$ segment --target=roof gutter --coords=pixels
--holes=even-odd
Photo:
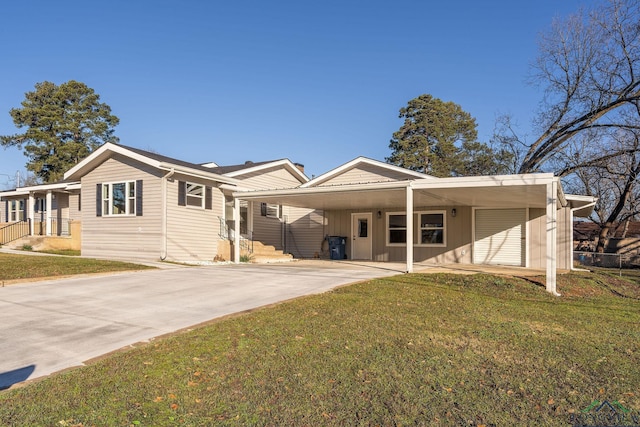
[[[380,191],[392,189],[405,189],[414,181],[406,181],[396,182],[392,181],[390,182],[364,184],[342,185],[316,187],[298,187],[289,189],[273,190],[265,190],[237,191],[233,192],[233,197],[237,197],[248,200],[255,198],[281,196],[297,196],[319,194],[326,194],[344,192],[371,191]]]
[[[159,168],[170,172],[174,170],[174,173],[180,173],[194,177],[208,180],[212,180],[224,183],[231,184],[239,184],[241,181],[233,178],[213,173],[209,173],[204,171],[199,171],[194,169],[183,167],[177,167],[174,165],[167,163],[160,163]]]
[[[570,209],[570,226],[571,234],[570,238],[571,238],[573,243],[573,235],[574,211],[589,208],[597,204],[597,200],[592,202],[582,206],[576,207]],[[575,245],[571,244],[570,249],[570,258],[571,262],[570,263],[572,271],[590,271],[588,270],[578,268],[574,266],[573,258],[574,260],[574,246]]]

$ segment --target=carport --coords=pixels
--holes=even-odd
[[[522,174],[493,176],[426,179],[310,187],[277,190],[235,191],[233,195],[235,200],[234,221],[239,224],[239,207],[241,201],[271,203],[326,211],[352,209],[376,211],[386,208],[403,209],[407,218],[412,218],[417,207],[450,206],[453,212],[457,207],[510,209],[514,208],[537,208],[546,211],[544,219],[545,247],[540,249],[544,252],[547,291],[558,296],[556,289],[556,276],[558,253],[558,209],[568,209],[570,213],[569,233],[572,233],[571,226],[573,215],[587,216],[595,203],[595,198],[579,196],[567,196],[563,193],[559,179],[551,174]],[[405,272],[414,271],[414,221],[406,220]],[[239,261],[239,234],[235,233],[236,238],[234,259]]]

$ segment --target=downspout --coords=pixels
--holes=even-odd
[[[586,205],[570,209],[570,216],[571,232],[571,236],[570,257],[571,262],[570,263],[570,271],[588,271],[590,270],[579,268],[574,267],[574,256],[573,233],[574,211],[580,209],[588,208],[597,205],[597,200]]]
[[[161,235],[162,245],[160,258],[163,262],[167,257],[167,215],[168,217],[167,209],[168,199],[167,190],[168,192],[167,182],[170,177],[174,175],[175,171],[172,167],[167,174],[162,177],[162,208],[161,212],[162,212],[161,224],[162,226],[161,231]]]

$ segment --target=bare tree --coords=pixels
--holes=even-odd
[[[598,225],[600,229],[596,245],[596,252],[604,252],[609,236],[615,233],[616,229],[622,225],[626,227],[629,221],[640,214],[640,187],[638,183],[638,177],[640,173],[640,132],[626,131],[619,131],[611,136],[612,140],[609,146],[613,146],[612,150],[625,153],[591,166],[577,168],[567,181],[569,189],[598,197],[598,203],[590,219]],[[572,160],[577,164],[581,163],[579,154]]]
[[[637,0],[610,0],[606,5],[590,12],[581,11],[565,20],[555,20],[550,31],[540,39],[539,56],[534,68],[534,80],[546,89],[540,112],[535,123],[540,135],[530,144],[515,140],[526,147],[518,172],[525,173],[546,169],[550,160],[562,153],[566,154],[571,142],[575,145],[576,137],[587,131],[595,138],[614,129],[640,129],[638,122],[625,121],[624,116],[636,108],[636,103],[640,97],[640,4]],[[627,153],[608,150],[591,150],[592,157],[584,159],[585,165],[595,164]],[[561,176],[567,175],[576,169],[555,170]],[[593,144],[594,140],[581,139],[584,143]]]
[[[601,228],[597,249],[603,251],[608,235],[617,225],[637,215],[638,175],[640,171],[640,109],[640,0],[606,0],[600,6],[590,11],[582,10],[566,19],[555,20],[549,31],[541,37],[538,58],[533,67],[532,82],[545,90],[539,112],[534,122],[537,137],[530,142],[520,136],[510,117],[502,117],[498,122],[495,139],[513,153],[518,165],[517,173],[552,171],[562,178],[568,188],[598,197],[599,202],[592,218]]]

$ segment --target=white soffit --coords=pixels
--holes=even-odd
[[[589,217],[593,211],[597,202],[598,198],[592,196],[574,195],[570,194],[566,194],[565,196],[569,204],[573,210],[575,216],[582,217]]]

